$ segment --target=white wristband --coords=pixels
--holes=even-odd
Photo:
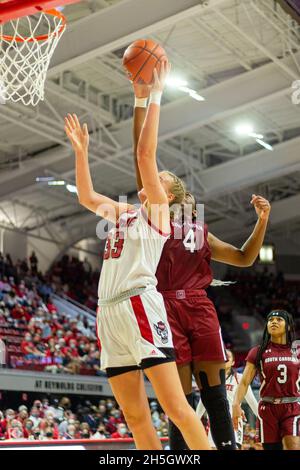
[[[157,104],[159,107],[161,103],[162,91],[155,91],[150,94],[150,99],[149,104],[154,103],[152,104]]]
[[[148,100],[148,98],[147,97],[141,98],[135,97],[135,100],[134,107],[145,108],[147,108]]]

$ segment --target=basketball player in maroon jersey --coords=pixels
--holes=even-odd
[[[226,394],[225,375],[225,367],[226,357],[219,322],[215,308],[205,291],[212,282],[213,276],[210,264],[211,259],[234,266],[244,267],[252,265],[256,259],[263,242],[270,212],[270,203],[260,196],[253,195],[251,203],[255,208],[258,218],[257,223],[251,235],[241,249],[235,247],[220,240],[208,232],[207,226],[204,227],[204,238],[202,230],[195,221],[188,222],[189,228],[187,234],[183,223],[182,227],[183,237],[172,237],[166,242],[156,274],[158,281],[158,289],[163,295],[169,321],[172,331],[178,369],[182,385],[188,401],[192,406],[192,375],[194,375],[201,393],[201,399],[208,413],[211,425],[211,432],[217,448],[221,450],[231,450],[236,448],[233,427]],[[139,138],[146,113],[149,88],[145,85],[134,85],[135,99],[133,134],[135,163],[138,191],[142,188],[136,157]],[[170,421],[170,446],[172,450],[186,450],[186,445],[176,426]],[[194,197],[188,193],[186,203],[195,205]],[[197,249],[197,240],[202,239],[201,249]],[[175,224],[171,223],[173,233]]]
[[[300,361],[296,350],[292,349],[292,345],[294,337],[294,325],[292,316],[284,310],[274,310],[269,313],[261,345],[251,349],[246,359],[246,366],[235,396],[233,406],[233,421],[235,428],[242,413],[240,405],[253,379],[258,371],[262,383],[260,391],[259,413],[260,427],[260,437],[265,450],[300,450]]]

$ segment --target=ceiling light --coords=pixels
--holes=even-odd
[[[78,193],[77,188],[75,185],[67,184],[66,187],[67,190],[72,193],[76,193],[76,194]]]
[[[198,101],[205,101],[205,98],[197,93],[195,90],[190,90],[189,95],[194,99]]]
[[[185,87],[189,84],[188,83],[187,81],[180,78],[179,77],[169,76],[166,80],[166,84],[169,86],[174,88]]]
[[[242,135],[248,136],[252,134],[254,130],[252,125],[247,123],[245,123],[237,126],[235,130],[237,134]]]
[[[48,181],[48,185],[51,186],[61,186],[65,185],[65,181],[61,180],[56,180],[52,181]]]
[[[273,147],[269,144],[260,139],[256,139],[257,144],[258,143],[262,146],[268,150],[273,151]]]

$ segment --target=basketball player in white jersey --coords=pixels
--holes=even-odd
[[[235,372],[233,368],[234,364],[234,355],[230,350],[226,350],[226,354],[228,359],[226,363],[225,369],[226,379],[226,387],[227,397],[229,404],[231,416],[232,416],[232,407],[234,399],[235,394],[239,384],[242,377],[242,374]],[[245,397],[245,399],[252,411],[257,418],[258,415],[258,404],[256,399],[250,386]],[[243,442],[243,420],[244,419],[240,418],[238,424],[238,428],[235,432],[235,436],[237,447],[241,449]],[[196,412],[200,418],[205,414],[206,410],[202,402],[200,401],[197,407]],[[210,430],[209,431],[208,436],[211,447],[214,448],[216,447],[212,438]]]
[[[67,115],[65,129],[75,151],[76,159],[76,180],[79,199],[80,203],[92,211],[116,224],[109,234],[106,243],[103,266],[99,284],[99,307],[97,317],[97,327],[101,351],[101,365],[106,371],[111,388],[123,412],[138,449],[161,449],[161,443],[153,426],[144,383],[143,370],[152,384],[158,399],[164,411],[180,429],[190,449],[210,449],[205,431],[196,414],[187,402],[181,386],[175,362],[171,331],[169,326],[162,296],[156,290],[157,281],[155,274],[162,250],[170,232],[170,217],[169,204],[175,202],[182,203],[185,193],[183,184],[176,176],[166,172],[158,174],[156,154],[161,97],[169,68],[167,61],[161,67],[160,75],[155,69],[149,107],[138,144],[138,163],[142,179],[146,202],[139,211],[133,206],[117,202],[95,192],[93,188],[88,161],[88,146],[89,136],[87,126],[81,126],[76,115]],[[178,185],[181,185],[181,196],[179,196]],[[176,202],[174,192],[178,195]]]

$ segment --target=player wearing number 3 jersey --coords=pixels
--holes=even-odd
[[[261,382],[259,407],[260,435],[261,442],[266,450],[282,449],[282,443],[285,450],[300,450],[300,358],[300,351],[296,349],[297,342],[293,343],[294,335],[294,325],[292,317],[289,313],[283,310],[274,310],[269,313],[261,345],[250,350],[246,359],[246,366],[235,396],[233,406],[233,420],[235,428],[241,415],[240,405],[254,376],[259,372]]]

